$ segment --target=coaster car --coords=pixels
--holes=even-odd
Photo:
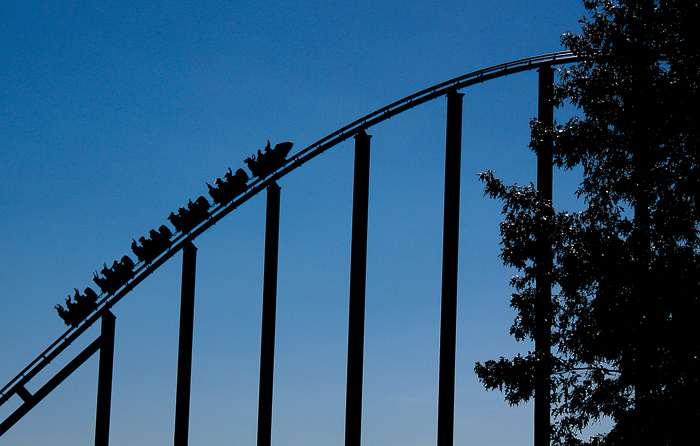
[[[72,301],[70,295],[65,300],[66,308],[59,304],[54,307],[66,325],[76,327],[97,308],[97,303],[98,295],[89,287],[84,290],[85,295],[81,295],[77,289],[75,289],[75,294]]]
[[[135,275],[133,271],[135,264],[128,256],[123,256],[120,262],[114,261],[112,267],[108,268],[105,263],[101,273],[103,277],[99,277],[97,272],[94,272],[94,276],[93,280],[100,288],[105,293],[114,293],[130,279]]]
[[[214,187],[206,182],[209,189],[209,193],[216,204],[227,204],[246,190],[247,186],[247,182],[249,178],[247,174],[244,170],[239,168],[234,175],[232,172],[230,167],[223,180],[217,177]]]
[[[210,205],[206,198],[201,195],[195,202],[189,201],[187,207],[188,208],[181,207],[177,215],[172,212],[168,218],[178,232],[186,233],[190,231],[205,219],[207,218]]]
[[[149,263],[159,256],[164,251],[170,247],[172,243],[171,241],[172,233],[168,227],[162,224],[157,231],[153,229],[149,232],[150,239],[143,236],[139,238],[139,243],[132,239],[131,249],[137,257],[140,262]]]
[[[255,154],[249,157],[244,160],[254,177],[263,178],[267,176],[276,170],[284,164],[287,155],[290,151],[293,145],[293,142],[284,142],[276,144],[275,148],[271,150],[269,139],[263,153],[261,150],[257,150],[257,155]]]

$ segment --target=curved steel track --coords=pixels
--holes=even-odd
[[[214,206],[205,220],[188,233],[177,235],[171,247],[149,264],[138,264],[134,276],[117,293],[104,295],[98,302],[98,308],[78,326],[70,328],[53,343],[13,379],[0,390],[0,405],[2,405],[63,351],[123,297],[183,248],[185,244],[191,242],[235,209],[262,191],[271,183],[293,171],[325,151],[354,136],[358,133],[403,112],[457,90],[493,79],[549,66],[578,62],[582,58],[568,51],[564,51],[516,60],[469,73],[433,86],[413,94],[375,111],[349,124],[319,140],[287,159],[281,167],[265,178],[259,178],[249,184],[246,192],[228,204]]]

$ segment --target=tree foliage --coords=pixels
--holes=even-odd
[[[546,277],[554,283],[553,298],[551,381],[553,443],[569,445],[681,444],[700,419],[700,344],[694,322],[700,313],[700,206],[700,152],[698,148],[698,117],[700,65],[696,24],[699,9],[696,1],[594,1],[584,1],[588,16],[582,19],[582,34],[564,34],[563,45],[584,58],[582,62],[562,70],[554,92],[557,105],[572,103],[582,114],[552,127],[533,120],[531,148],[537,150],[537,141],[547,132],[554,140],[554,165],[566,169],[582,167],[583,179],[576,194],[586,203],[584,211],[573,213],[555,210],[551,202],[542,199],[534,187],[506,186],[490,172],[480,174],[489,196],[503,201],[502,260],[521,271],[511,282],[515,290],[510,303],[518,312],[510,333],[518,340],[533,339],[536,313],[535,296],[536,281]],[[514,406],[534,396],[535,352],[476,364],[475,371],[486,388],[503,390],[507,402]],[[544,269],[536,264],[537,236],[542,230],[549,235],[554,255],[554,267]],[[612,430],[587,439],[580,438],[582,430],[602,417],[612,420]]]

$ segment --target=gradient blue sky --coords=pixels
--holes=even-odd
[[[129,252],[130,241],[166,222],[167,214],[207,191],[206,185],[270,141],[295,141],[294,152],[355,119],[423,88],[474,70],[515,59],[561,50],[560,34],[579,30],[584,8],[579,0],[513,1],[154,1],[8,1],[0,4],[0,80],[0,153],[0,286],[0,386],[7,382],[66,329],[52,308],[76,288],[91,286],[92,271]],[[443,97],[373,128],[366,327],[363,446],[435,445],[437,401],[445,109]],[[281,180],[282,196],[273,434],[274,445],[343,445],[353,146],[349,140]],[[473,373],[474,362],[527,350],[529,343],[517,344],[507,333],[515,313],[509,307],[509,271],[498,260],[500,204],[484,197],[475,173],[490,169],[509,182],[534,182],[534,156],[528,151],[529,120],[536,115],[536,73],[525,73],[465,89],[455,437],[455,445],[529,445],[532,441],[532,406],[509,408],[499,393],[485,392]],[[256,430],[265,199],[263,194],[238,209],[197,240],[198,253],[190,445],[255,445]],[[113,445],[171,445],[173,435],[181,255],[177,255],[114,308],[117,324],[111,434]],[[95,356],[3,437],[0,445],[85,445],[93,443],[97,360]],[[554,180],[570,191],[576,179],[558,173]],[[98,335],[95,326],[75,350]]]

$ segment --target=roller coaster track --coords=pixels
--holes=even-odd
[[[0,406],[15,394],[22,397],[28,393],[24,386],[127,294],[183,248],[235,209],[265,189],[271,184],[327,150],[371,127],[417,106],[466,87],[494,79],[525,71],[577,62],[583,59],[569,51],[564,51],[516,60],[469,73],[441,83],[413,94],[375,111],[345,126],[310,145],[287,159],[284,164],[271,174],[264,178],[258,178],[251,182],[244,193],[228,204],[214,206],[210,209],[208,217],[188,233],[178,233],[173,240],[172,246],[149,264],[139,263],[134,270],[135,275],[114,294],[103,293],[97,303],[97,309],[76,327],[71,327],[5,386],[0,391]]]

